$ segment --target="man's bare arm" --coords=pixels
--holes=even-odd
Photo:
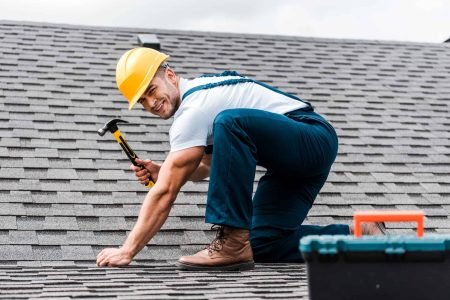
[[[204,151],[204,147],[195,147],[171,153],[170,153],[161,167],[156,184],[152,188],[147,195],[141,208],[138,219],[133,229],[122,247],[118,249],[113,248],[105,249],[97,255],[97,265],[102,266],[118,266],[128,264],[132,259],[151,239],[160,229],[166,220],[179,191],[193,173],[198,167],[203,156]]]
[[[189,180],[194,181],[199,181],[209,177],[211,162],[211,154],[204,154],[202,159],[198,167],[195,171],[190,177]]]
[[[143,184],[147,183],[149,178],[151,178],[155,181],[159,180],[158,179],[158,175],[161,165],[149,160],[144,160],[138,159],[135,161],[144,166],[144,168],[132,165],[130,167],[134,172],[139,181]],[[192,181],[200,181],[208,177],[209,177],[211,161],[211,154],[204,154],[202,159],[196,170],[195,170],[188,180]]]

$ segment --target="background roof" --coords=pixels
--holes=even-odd
[[[127,159],[111,136],[99,137],[95,131],[107,120],[117,116],[132,123],[121,127],[123,134],[139,156],[162,162],[169,150],[168,131],[171,122],[159,119],[139,110],[128,111],[126,102],[115,87],[115,65],[122,52],[137,46],[137,33],[154,33],[161,42],[162,50],[171,56],[170,63],[181,76],[191,78],[204,73],[235,70],[299,96],[311,102],[336,127],[340,140],[339,154],[329,178],[306,221],[311,224],[350,223],[353,212],[360,209],[421,209],[426,212],[426,232],[450,232],[450,79],[450,43],[443,44],[321,39],[296,37],[80,26],[2,21],[0,25],[0,167],[0,259],[2,284],[11,284],[25,272],[33,276],[49,276],[47,272],[62,272],[66,278],[70,268],[55,269],[50,267],[67,265],[85,276],[98,272],[104,275],[111,271],[92,269],[96,254],[104,247],[121,245],[134,224],[146,190],[133,179]],[[189,183],[183,188],[163,229],[137,257],[137,262],[159,269],[166,269],[177,276],[166,262],[194,252],[211,240],[212,234],[203,220],[207,180],[199,183]],[[304,273],[296,265],[260,266],[258,271],[277,277],[283,285],[290,282],[284,273],[294,274],[299,281],[288,290],[291,296],[305,295]],[[412,232],[413,224],[387,224],[391,232]],[[50,269],[26,269],[48,265]],[[243,280],[245,274],[229,280]],[[257,180],[264,171],[259,168]],[[147,271],[139,269],[127,274]]]
[[[79,25],[150,28],[174,29],[247,33],[256,33],[334,38],[354,38],[423,42],[442,42],[448,37],[450,25],[448,14],[450,4],[449,0],[379,0],[375,1],[347,0],[334,1],[326,0],[307,1],[303,0],[248,0],[244,1],[238,0],[211,1],[207,0],[129,0],[125,3],[121,0],[90,0],[88,5],[80,0],[3,0],[0,12],[0,19],[41,22],[64,23]]]

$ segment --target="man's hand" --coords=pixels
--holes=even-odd
[[[131,169],[135,174],[141,184],[146,185],[149,181],[149,176],[156,184],[157,178],[158,180],[159,171],[161,167],[161,165],[157,164],[150,160],[146,160],[136,159],[136,163],[144,167],[142,168],[137,166],[131,165],[130,167]]]
[[[97,266],[104,267],[102,266],[115,267],[124,266],[128,265],[131,261],[132,257],[120,248],[106,248],[101,251],[97,256],[97,260],[96,262]]]

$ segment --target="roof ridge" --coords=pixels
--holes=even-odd
[[[289,40],[313,42],[342,43],[378,44],[395,45],[401,44],[404,45],[436,45],[450,47],[450,43],[440,43],[424,42],[406,41],[390,40],[368,39],[342,38],[313,37],[290,35],[281,35],[257,33],[245,33],[225,32],[209,31],[191,30],[169,29],[148,28],[140,27],[121,27],[98,25],[87,25],[63,23],[44,22],[34,21],[21,21],[0,19],[0,24],[16,25],[37,26],[53,27],[57,28],[76,29],[84,30],[88,29],[93,30],[124,32],[130,33],[134,32],[139,33],[147,33],[151,31],[158,33],[200,35],[205,36],[209,35],[211,36],[242,37],[242,36],[255,38],[283,40]]]

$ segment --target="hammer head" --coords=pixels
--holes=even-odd
[[[105,136],[103,135],[107,132],[105,131],[111,131],[109,132],[113,133],[118,130],[118,128],[117,124],[120,123],[128,123],[127,121],[119,119],[112,119],[110,120],[104,124],[105,125],[96,132],[101,136]]]

